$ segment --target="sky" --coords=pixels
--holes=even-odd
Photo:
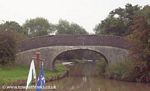
[[[119,7],[123,7],[128,3],[130,3],[134,5],[138,4],[138,5],[142,6],[146,5],[150,5],[150,0],[0,0],[0,23],[2,23],[6,21],[15,21],[19,23],[21,25],[28,19],[32,19],[38,17],[42,17],[48,19],[49,22],[52,23],[57,24],[60,19],[66,20],[72,23],[76,23],[83,27],[84,28],[90,33],[93,33],[94,26],[101,22],[101,20],[105,19],[109,13],[111,11]]]

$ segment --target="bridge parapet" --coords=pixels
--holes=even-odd
[[[127,40],[125,38],[117,36],[113,36],[97,35],[50,35],[52,36],[47,36],[37,37],[25,40],[21,42],[18,46],[19,52],[25,51],[27,50],[34,49],[42,47],[53,46],[109,46],[121,48],[126,49],[130,48],[131,46]]]

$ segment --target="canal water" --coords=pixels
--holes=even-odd
[[[91,66],[95,64],[90,65],[92,64],[85,64],[87,65],[82,66],[84,65],[77,65],[73,67],[74,68],[70,70],[69,76],[59,80],[50,82],[45,85],[48,86],[52,86],[57,88],[54,90],[46,90],[49,91],[150,91],[150,84],[146,84],[130,82],[117,81],[115,80],[105,79],[104,77],[98,76],[95,74],[94,75],[95,70],[95,66]]]

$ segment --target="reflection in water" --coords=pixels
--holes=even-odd
[[[125,82],[118,81],[112,80],[103,79],[102,77],[69,77],[56,81],[51,82],[46,85],[50,85],[50,86],[55,84],[57,89],[56,91],[150,91],[150,85],[148,84],[133,83]]]
[[[105,79],[103,77],[95,76],[90,76],[88,75],[92,73],[90,72],[93,72],[95,68],[91,66],[91,65],[87,67],[87,65],[84,66],[78,65],[79,66],[75,66],[75,68],[71,70],[72,75],[63,79],[51,82],[46,84],[48,86],[52,86],[56,85],[56,90],[54,91],[150,91],[150,84],[133,83],[129,82],[125,82],[113,80]],[[79,74],[72,74],[77,72],[76,71],[86,73],[86,74],[79,76]],[[82,70],[81,68],[82,66]],[[50,91],[49,89],[48,91]]]

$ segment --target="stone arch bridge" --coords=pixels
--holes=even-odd
[[[122,37],[114,36],[110,36],[92,35],[50,35],[52,36],[47,36],[37,37],[25,40],[21,42],[18,46],[17,61],[15,61],[19,64],[24,64],[29,65],[31,61],[31,59],[33,55],[36,51],[40,51],[41,52],[41,56],[44,60],[45,58],[44,65],[45,65],[44,67],[52,70],[54,67],[56,57],[62,53],[73,50],[85,49],[86,50],[94,51],[103,55],[106,60],[107,60],[108,64],[113,64],[121,61],[125,61],[129,59],[128,54],[129,54],[128,50],[131,46],[127,40]]]

